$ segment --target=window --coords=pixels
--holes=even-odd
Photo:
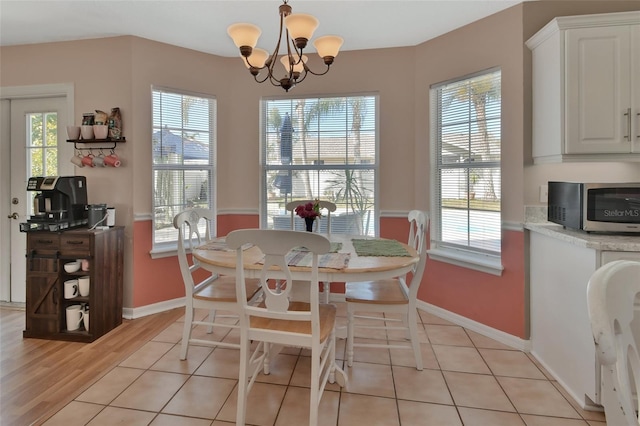
[[[152,95],[153,103],[152,152],[153,166],[153,250],[173,248],[177,240],[177,232],[172,222],[175,215],[186,208],[193,207],[214,209],[215,167],[215,125],[216,109],[215,98],[207,96],[177,92],[154,87]]]
[[[444,260],[483,270],[483,266],[487,266],[492,274],[503,269],[500,265],[501,235],[501,70],[493,70],[459,80],[440,84],[431,88],[432,112],[432,156],[434,163],[432,180],[434,197],[432,216],[432,250],[434,256],[442,255],[449,258]]]
[[[285,211],[286,203],[293,200],[318,198],[336,203],[337,209],[331,216],[331,232],[377,235],[377,181],[378,169],[377,146],[378,131],[377,114],[378,101],[377,96],[353,96],[349,97],[334,97],[264,100],[262,104],[262,160],[263,176],[261,221],[263,228],[290,229],[290,214]],[[297,217],[296,229],[304,229],[303,221]],[[320,231],[327,224],[321,220]]]
[[[58,116],[56,112],[26,113],[27,139],[26,144],[27,176],[58,176]],[[34,214],[33,209],[34,202],[32,202],[37,192],[27,192],[29,198],[31,202],[27,203],[28,210],[27,214]]]

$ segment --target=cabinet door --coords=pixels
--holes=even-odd
[[[566,59],[565,80],[566,84],[565,123],[565,154],[631,153],[628,125],[631,102],[631,26],[612,26],[608,27],[580,28],[566,30]]]
[[[61,291],[57,274],[28,273],[26,285],[27,299],[26,330],[34,334],[53,333],[58,333],[60,330],[60,303]]]

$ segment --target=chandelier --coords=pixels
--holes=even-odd
[[[279,37],[275,48],[271,55],[265,50],[255,47],[261,32],[260,28],[255,25],[246,23],[237,23],[229,26],[227,32],[239,49],[243,62],[258,83],[269,81],[272,85],[281,87],[287,92],[298,83],[302,82],[309,73],[315,75],[322,75],[326,74],[338,53],[343,41],[342,37],[332,35],[320,37],[313,42],[318,54],[323,60],[326,67],[323,72],[313,72],[308,65],[308,57],[303,52],[319,23],[316,18],[308,14],[292,14],[292,8],[288,4],[288,0],[283,0],[283,4],[279,6],[280,24]],[[285,71],[281,78],[277,78],[275,67],[283,38],[283,28],[285,32],[286,53],[280,59]]]

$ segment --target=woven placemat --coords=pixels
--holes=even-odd
[[[346,268],[350,259],[350,253],[328,253],[319,256],[318,261],[318,266],[321,268],[327,268],[340,270]],[[305,251],[292,251],[287,254],[286,258],[288,266],[308,267],[312,267],[312,260],[313,256],[311,252]]]
[[[381,239],[370,240],[368,239],[352,239],[353,246],[357,254],[364,257],[369,256],[384,257],[382,256],[397,257],[410,257],[410,255],[404,247],[397,240]]]
[[[203,250],[222,251],[236,251],[229,248],[226,243],[226,240],[223,236],[222,238],[218,238],[208,241],[200,246],[195,248]],[[242,248],[243,252],[254,245],[251,243],[243,244]]]

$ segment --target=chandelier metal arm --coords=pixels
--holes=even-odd
[[[312,70],[305,64],[305,71],[309,73],[314,75],[319,76],[327,74],[330,68],[330,64],[326,64],[326,69],[322,72],[317,73]]]

